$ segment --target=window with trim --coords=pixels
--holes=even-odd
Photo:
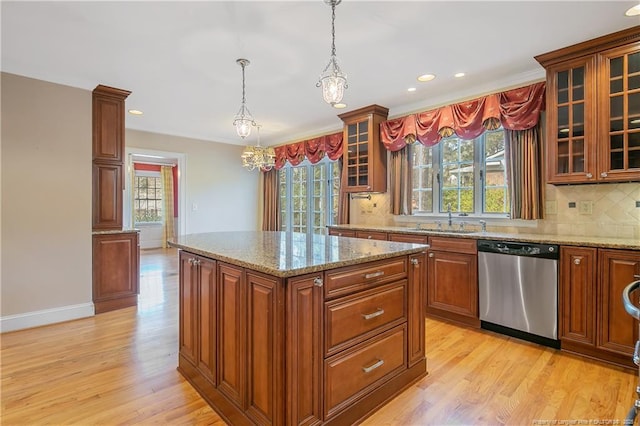
[[[454,136],[444,139],[432,148],[415,142],[411,147],[413,173],[412,178],[412,206],[414,214],[446,213],[450,208],[451,212],[478,215],[508,215],[510,211],[510,204],[508,196],[508,184],[505,157],[505,131],[501,128],[493,131],[487,131],[474,140],[464,140]]]
[[[133,184],[134,194],[134,220],[136,224],[143,223],[160,223],[163,221],[162,208],[162,182],[159,172],[140,171],[136,171]]]
[[[331,162],[326,158],[313,165],[306,161],[295,167],[288,164],[279,171],[279,187],[281,226],[281,230],[313,234],[326,234],[326,226],[336,223],[338,210],[340,175],[340,170],[337,162]]]

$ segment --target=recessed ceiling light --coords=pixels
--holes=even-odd
[[[436,78],[437,77],[433,74],[424,74],[417,77],[418,82],[419,81],[424,82],[430,81]]]
[[[625,15],[629,17],[636,16],[640,15],[640,4],[637,5],[632,7],[625,12]]]
[[[343,103],[337,103],[333,105],[334,108],[339,109],[343,109],[347,107],[347,104]]]
[[[464,72],[461,72],[454,74],[455,79],[456,78],[460,78],[465,76],[465,73]]]
[[[416,88],[415,87],[411,87],[406,90],[409,92],[415,92],[416,90]]]
[[[139,110],[133,109],[129,109],[128,112],[133,115],[143,115],[143,112]]]

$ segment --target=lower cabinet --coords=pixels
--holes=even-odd
[[[438,237],[430,237],[429,242],[427,273],[427,297],[426,310],[427,314],[464,323],[476,327],[480,326],[478,302],[477,251],[477,240],[469,239]]]
[[[229,424],[290,425],[354,424],[426,373],[423,309],[426,255],[422,253],[288,278],[281,278],[181,251],[180,256],[180,309],[179,370]]]
[[[622,289],[634,280],[634,275],[640,274],[640,252],[628,250],[587,248],[563,246],[560,253],[560,338],[562,342],[562,349],[616,364],[634,368],[631,360],[638,337],[638,330],[632,317],[626,313],[622,301]]]
[[[139,289],[139,235],[137,231],[121,231],[105,233],[93,233],[92,238],[93,280],[93,301],[96,314],[137,305]]]

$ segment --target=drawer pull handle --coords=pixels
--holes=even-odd
[[[315,277],[313,282],[314,286],[321,287],[323,286],[323,281],[321,277]]]
[[[376,362],[368,367],[362,367],[363,372],[365,373],[369,373],[374,370],[378,368],[384,364],[384,360],[379,360]]]
[[[366,320],[368,320],[379,316],[383,314],[384,314],[384,310],[380,308],[376,308],[378,309],[374,312],[367,314],[362,314],[362,317]]]
[[[633,357],[633,361],[635,365],[640,365],[640,340],[639,340],[637,341],[636,342]]]
[[[369,279],[379,277],[384,275],[386,273],[383,271],[377,271],[377,272],[366,274],[364,275],[365,279]]]

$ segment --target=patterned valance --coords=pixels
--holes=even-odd
[[[443,138],[455,134],[464,139],[474,139],[480,135],[486,130],[494,130],[501,126],[508,130],[523,130],[531,128],[537,125],[541,111],[545,104],[545,83],[541,82],[529,86],[493,94],[480,98],[451,105],[444,106],[440,108],[393,119],[382,122],[380,128],[381,140],[387,150],[398,151],[408,144],[417,141],[427,146],[432,146],[436,144]]]
[[[287,161],[294,166],[298,165],[306,158],[313,164],[319,162],[325,155],[332,160],[337,160],[342,156],[343,146],[343,131],[336,133],[286,145],[275,147],[276,162],[275,169],[281,169],[285,165]]]

